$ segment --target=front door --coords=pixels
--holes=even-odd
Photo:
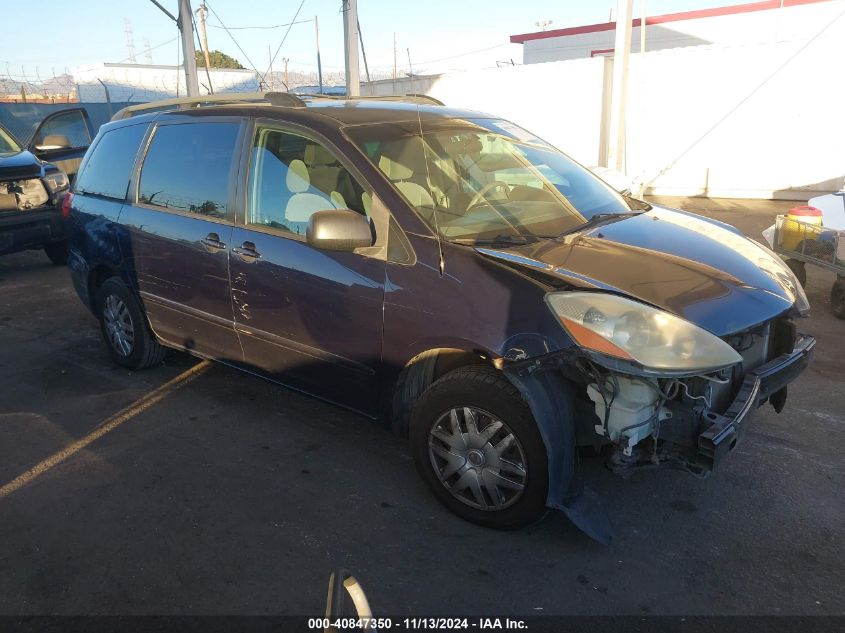
[[[165,121],[155,126],[130,199],[135,201],[121,211],[121,224],[128,228],[128,238],[122,246],[124,258],[134,266],[135,281],[153,330],[166,343],[218,359],[240,362],[242,357],[233,322],[228,270],[233,224],[232,204],[237,160],[240,150],[241,121],[228,119],[197,123],[184,123],[177,119]]]
[[[306,244],[305,229],[311,214],[322,209],[349,208],[367,216],[370,196],[327,146],[298,133],[257,125],[250,153],[245,216],[233,229],[230,265],[234,316],[246,361],[271,375],[276,380],[371,415],[377,411],[377,369],[381,356],[385,260],[353,252],[320,251]]]

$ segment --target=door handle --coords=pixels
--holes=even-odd
[[[210,232],[204,239],[200,240],[201,243],[208,252],[215,252],[226,248],[226,244],[220,241],[218,234],[214,232]]]
[[[232,251],[240,257],[244,262],[250,263],[262,257],[261,254],[257,251],[254,243],[250,241],[245,241],[241,246],[232,248]]]

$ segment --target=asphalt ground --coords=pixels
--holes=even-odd
[[[845,615],[845,562],[842,452],[845,448],[845,323],[830,315],[828,294],[834,276],[818,269],[809,269],[808,292],[814,315],[800,326],[818,338],[816,362],[791,388],[786,410],[778,416],[769,406],[759,410],[742,444],[712,477],[704,481],[676,471],[647,472],[625,481],[613,477],[597,459],[585,462],[585,476],[606,501],[617,536],[609,547],[592,542],[558,514],[520,532],[498,532],[467,524],[440,507],[415,473],[404,442],[360,417],[229,368],[173,353],[162,366],[135,374],[111,365],[94,319],[74,295],[66,269],[52,267],[41,252],[0,257],[0,615],[110,615],[323,614],[328,574],[339,565],[352,571],[364,585],[374,612],[398,615],[700,614]],[[756,237],[788,203],[685,199],[667,201],[732,223]]]

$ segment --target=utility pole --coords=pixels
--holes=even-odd
[[[268,45],[268,49],[269,69],[267,75],[269,80],[265,79],[263,83],[263,90],[268,91],[274,90],[272,86],[274,84],[272,64],[273,62],[272,54],[272,50],[270,45]]]
[[[360,83],[358,57],[358,50],[359,38],[358,33],[357,0],[342,0],[344,28],[346,90],[347,97],[356,97],[360,95]]]
[[[393,34],[393,80],[395,81],[397,77],[397,50],[396,31]]]
[[[640,32],[640,53],[646,53],[646,25],[647,19],[646,0],[641,0],[641,9]]]
[[[316,48],[317,54],[318,81],[319,85],[319,94],[323,94],[323,79],[322,74],[321,59],[319,37],[319,25],[317,16],[315,15],[314,19],[315,25]]]
[[[204,1],[196,11],[203,49],[205,64],[207,69],[211,69],[209,54],[209,50],[207,36],[206,22],[208,11]]]
[[[186,84],[186,89],[188,97],[199,96],[199,89],[195,53],[192,20],[192,13],[190,5],[190,0],[179,0],[179,18],[177,22],[180,31],[183,55],[183,61]]]
[[[633,0],[618,0],[615,30],[615,39],[609,135],[608,167],[625,172],[625,141],[626,135],[625,122],[627,99],[628,72],[632,35]]]
[[[283,58],[284,68],[284,82],[286,89],[290,90],[289,89],[288,68],[289,58]]]

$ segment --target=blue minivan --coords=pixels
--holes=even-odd
[[[808,314],[807,299],[792,273],[775,254],[723,223],[622,196],[567,156],[517,125],[493,116],[448,108],[423,97],[343,100],[269,93],[177,100],[127,108],[101,129],[82,163],[69,205],[70,267],[78,295],[98,318],[113,361],[136,370],[160,363],[171,348],[240,368],[364,414],[408,437],[416,466],[438,499],[462,518],[502,529],[525,526],[557,507],[597,538],[605,533],[577,474],[577,448],[589,445],[605,452],[610,468],[622,475],[659,465],[705,475],[736,445],[755,410],[766,403],[782,411],[787,387],[810,363],[816,341],[796,329],[796,319]]]

